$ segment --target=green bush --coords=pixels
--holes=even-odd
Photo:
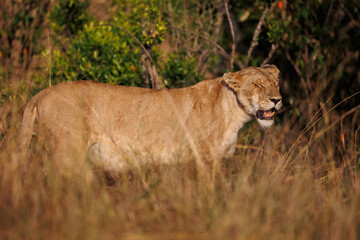
[[[83,80],[91,80],[113,84],[117,84],[133,86],[144,86],[145,79],[142,73],[147,71],[144,61],[145,57],[144,51],[138,41],[150,52],[161,78],[167,87],[176,87],[185,86],[199,81],[202,76],[195,70],[196,64],[194,58],[183,54],[171,55],[165,62],[161,56],[161,52],[156,48],[164,39],[167,31],[166,22],[163,18],[160,10],[162,6],[155,0],[128,0],[124,1],[114,1],[114,6],[116,13],[109,22],[98,22],[92,21],[81,27],[81,18],[73,23],[78,26],[78,32],[73,31],[70,24],[68,30],[73,36],[68,39],[69,43],[65,51],[54,50],[51,74],[53,83],[64,81]],[[71,12],[65,8],[70,6],[80,8],[75,12],[82,12],[82,16],[86,16],[85,0],[81,6],[80,1],[62,0],[52,11],[52,19],[55,30],[69,17],[64,16]],[[65,15],[60,18],[61,13]],[[60,9],[64,5],[65,9]]]
[[[77,32],[83,29],[85,23],[89,21],[89,16],[87,11],[89,4],[88,0],[59,0],[57,4],[52,8],[49,18],[50,18],[51,24],[52,29],[56,31],[57,34],[61,34],[65,33],[67,37],[75,36]]]
[[[150,48],[155,45],[160,44],[164,40],[167,29],[166,27],[166,23],[162,17],[161,11],[162,5],[156,0],[114,0],[114,3],[118,6],[118,10],[116,15],[110,23],[124,28],[136,36],[145,47]]]
[[[151,45],[160,43],[164,37],[166,29],[165,24],[161,19],[155,7],[150,7],[143,1],[126,1],[117,4],[118,12],[109,23],[100,22],[99,24],[94,21],[84,25],[78,32],[69,42],[69,46],[64,53],[58,50],[54,52],[52,67],[52,78],[54,83],[69,80],[79,80],[83,79],[116,84],[135,86],[141,86],[141,57],[143,51],[138,42],[123,29],[127,30],[134,35],[143,45],[147,46],[149,51],[151,50]],[[63,19],[54,17],[55,26],[61,24]],[[71,0],[63,0],[61,4],[70,5]],[[126,17],[126,13],[131,10],[130,15]],[[62,12],[57,8],[55,8],[57,12]]]
[[[54,60],[52,68],[52,78],[57,82],[67,80],[93,80],[113,84],[117,84],[137,86],[141,84],[141,78],[139,70],[140,66],[140,49],[135,45],[134,41],[123,32],[110,26],[99,27],[92,22],[88,25],[85,25],[84,29],[72,40],[66,53],[54,52]]]
[[[167,80],[166,85],[170,87],[182,87],[190,85],[200,81],[200,79],[203,77],[195,70],[196,66],[195,58],[191,57],[188,57],[180,55],[170,54],[168,60],[166,61],[162,70],[163,77]]]

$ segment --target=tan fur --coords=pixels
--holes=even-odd
[[[87,158],[96,164],[100,164],[106,169],[120,169],[127,164],[132,164],[136,161],[161,160],[165,162],[175,160],[190,154],[199,159],[213,160],[229,156],[234,153],[238,130],[256,114],[257,109],[281,108],[281,102],[275,106],[268,98],[280,98],[278,83],[279,70],[274,65],[268,65],[263,68],[251,67],[238,72],[226,74],[222,77],[211,80],[207,80],[186,88],[156,90],[122,86],[116,86],[88,81],[68,82],[62,83],[44,90],[32,98],[24,113],[21,134],[21,147],[27,151],[31,139],[33,124],[36,118],[41,135],[45,137],[47,147],[53,159],[70,167],[74,161],[83,161]],[[273,120],[257,120],[266,128],[272,124]]]

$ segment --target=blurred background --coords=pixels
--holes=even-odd
[[[209,232],[212,237],[248,239],[269,239],[270,235],[277,239],[359,239],[360,217],[360,129],[360,0],[279,0],[275,1],[225,0],[1,0],[0,5],[0,205],[0,236],[23,239],[27,232],[39,231],[32,238],[38,239],[56,235],[59,239],[68,238],[102,238],[103,228],[116,233],[130,231],[172,231]],[[176,88],[189,86],[203,80],[222,76],[225,72],[238,71],[249,66],[261,66],[274,63],[281,71],[280,85],[284,109],[276,118],[276,125],[270,129],[261,130],[255,121],[250,122],[240,131],[236,156],[223,162],[223,171],[208,179],[198,177],[193,166],[179,166],[173,170],[158,166],[155,170],[135,172],[135,180],[110,187],[87,182],[75,175],[67,179],[43,170],[30,173],[25,177],[15,171],[17,134],[25,105],[37,92],[64,81],[86,80],[150,88]],[[38,149],[32,160],[43,166],[45,155]],[[180,235],[185,239],[203,238],[210,239],[208,235]],[[68,213],[72,221],[64,222]],[[54,212],[55,218],[48,212]]]
[[[275,64],[281,71],[281,89],[286,109],[285,115],[296,113],[297,121],[296,126],[303,127],[313,116],[320,106],[326,102],[328,108],[360,90],[359,55],[360,19],[359,21],[360,2],[356,0],[349,1],[321,0],[289,1],[238,1],[206,0],[202,1],[182,0],[103,0],[15,1],[5,0],[0,4],[1,18],[0,74],[1,104],[10,99],[16,99],[15,92],[20,95],[25,91],[30,93],[24,101],[42,89],[63,81],[82,80],[90,80],[124,85],[159,88],[164,87],[171,88],[188,86],[202,80],[220,76],[229,71],[237,71],[248,66],[260,66],[268,63]],[[357,94],[335,109],[339,115],[359,104],[360,98]]]

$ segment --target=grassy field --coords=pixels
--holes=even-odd
[[[360,135],[358,125],[359,108],[335,117],[330,113],[321,118],[324,109],[309,123],[309,127],[319,119],[304,135],[296,126],[296,115],[292,116],[270,129],[261,130],[256,122],[251,122],[240,132],[236,156],[200,170],[191,159],[171,165],[150,164],[137,169],[132,169],[118,176],[115,180],[106,178],[102,172],[92,172],[88,166],[70,171],[65,176],[53,167],[48,155],[40,146],[33,146],[34,154],[28,159],[19,159],[17,151],[17,134],[21,117],[23,104],[13,103],[4,102],[1,108],[0,178],[0,239],[360,239]]]

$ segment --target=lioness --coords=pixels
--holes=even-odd
[[[21,148],[28,151],[36,118],[39,131],[46,140],[46,146],[52,158],[68,165],[75,161],[81,161],[88,159],[97,164],[101,164],[106,170],[114,170],[121,169],[132,161],[146,161],[146,159],[160,159],[166,162],[190,154],[198,159],[213,160],[233,155],[239,129],[254,116],[262,127],[270,127],[273,123],[273,119],[276,112],[282,106],[279,90],[279,71],[275,65],[267,65],[263,67],[250,67],[234,73],[226,73],[221,77],[201,82],[189,87],[178,89],[165,89],[157,90],[134,87],[117,86],[89,81],[65,82],[46,89],[34,96],[26,107],[22,123],[21,138]]]

